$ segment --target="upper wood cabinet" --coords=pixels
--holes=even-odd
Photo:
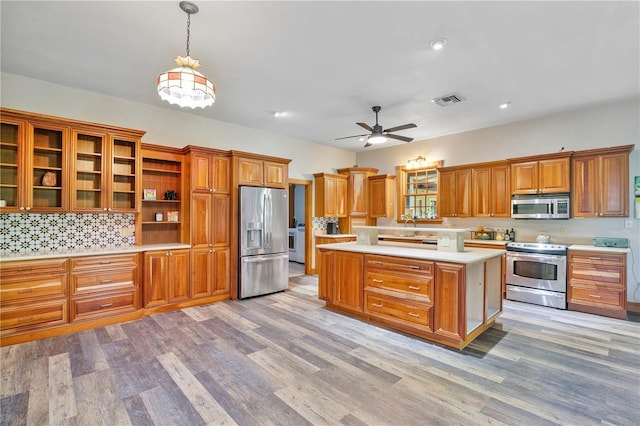
[[[537,194],[570,192],[570,158],[571,152],[565,152],[558,154],[552,154],[516,159],[511,159],[511,194]]]
[[[286,189],[288,184],[288,160],[282,162],[268,159],[258,156],[254,157],[238,156],[235,161],[238,185],[257,186],[261,186]]]
[[[442,217],[468,217],[472,215],[471,204],[471,188],[472,170],[469,168],[444,168],[438,170],[438,195],[439,215]]]
[[[472,215],[476,217],[510,217],[510,202],[511,198],[510,189],[510,170],[509,165],[505,162],[499,163],[490,163],[485,165],[481,165],[473,168],[472,183]]]
[[[370,218],[376,218],[383,217],[390,218],[394,217],[395,181],[396,177],[392,175],[377,175],[368,177],[369,187],[369,206],[368,210]]]
[[[347,217],[347,188],[348,176],[339,174],[317,173],[314,174],[315,182],[315,216],[320,217]]]
[[[5,201],[6,205],[0,211],[15,212],[61,212],[68,211],[68,168],[69,129],[66,125],[30,117],[23,117],[18,113],[2,110],[0,150],[1,157],[0,166],[0,199]]]
[[[571,160],[572,170],[572,190],[571,201],[572,217],[627,217],[629,213],[628,200],[629,182],[629,155],[634,145],[623,146],[575,152]]]
[[[379,170],[374,168],[353,167],[351,168],[342,168],[337,170],[338,174],[343,174],[348,177],[347,184],[347,215],[355,217],[366,217],[368,214],[368,209],[369,205],[368,200],[369,196],[368,177],[376,174]]]
[[[219,152],[203,151],[193,147],[187,147],[189,159],[191,178],[191,191],[200,192],[230,193],[230,159],[225,153]]]

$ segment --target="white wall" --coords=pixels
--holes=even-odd
[[[237,150],[291,159],[289,166],[289,178],[313,180],[312,173],[329,172],[336,168],[349,167],[355,163],[356,153],[326,146],[287,136],[266,132],[185,113],[177,107],[161,108],[95,93],[70,88],[3,72],[0,83],[1,93],[0,100],[3,107],[55,116],[142,130],[147,132],[143,138],[143,142],[176,147],[194,145],[225,150]]]
[[[444,160],[444,166],[452,166],[532,155],[556,152],[563,148],[568,151],[634,144],[636,148],[630,153],[629,194],[630,217],[634,218],[633,178],[640,175],[640,102],[636,100],[597,106],[547,117],[488,128],[359,153],[356,162],[363,167],[376,167],[383,173],[395,174],[395,166],[404,164],[411,159],[423,154],[429,161]],[[628,300],[640,303],[640,219],[632,219],[632,229],[625,229],[624,219],[572,219],[559,221],[521,220],[482,218],[453,219],[445,219],[445,223],[457,227],[474,228],[479,225],[497,228],[516,228],[518,240],[533,241],[540,230],[549,232],[553,241],[591,245],[593,237],[600,236],[630,238],[632,253],[628,257]]]

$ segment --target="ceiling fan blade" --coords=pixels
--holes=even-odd
[[[373,128],[368,125],[369,124],[358,122],[356,124],[365,129],[369,131],[373,131]]]
[[[335,140],[339,140],[352,138],[368,136],[368,134],[365,134],[361,135],[356,135],[344,137],[342,137],[334,139]]]
[[[372,146],[372,144],[368,142],[364,145],[364,148],[366,148],[370,146]]]
[[[411,138],[403,136],[391,134],[386,134],[385,132],[385,136],[390,138],[395,139],[406,142],[410,142],[414,139],[412,138]]]
[[[385,130],[384,132],[393,132],[417,127],[417,125],[413,123],[409,123],[409,124],[402,125],[390,128]]]

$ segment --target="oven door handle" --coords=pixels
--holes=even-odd
[[[566,263],[566,256],[562,255],[554,255],[531,253],[513,252],[507,251],[507,258],[518,260],[524,260],[539,261],[545,263],[551,263],[555,264],[560,263]]]

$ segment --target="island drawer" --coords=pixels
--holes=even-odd
[[[432,331],[432,308],[431,306],[413,302],[399,298],[395,298],[369,291],[365,291],[365,312],[378,317],[409,325],[414,327],[416,326],[424,330]]]
[[[433,274],[434,266],[434,262],[407,258],[401,258],[392,256],[374,255],[365,255],[365,264],[367,269],[382,269],[386,271],[395,271],[413,273],[418,272],[431,275]]]
[[[433,279],[430,275],[412,274],[406,274],[398,273],[392,274],[376,271],[367,270],[365,274],[365,285],[368,286],[387,289],[412,294],[423,296],[426,303],[432,303],[433,297]]]

